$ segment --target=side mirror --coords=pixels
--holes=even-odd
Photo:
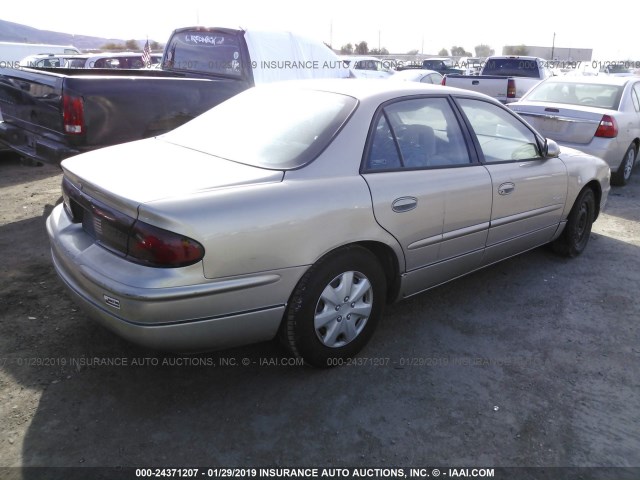
[[[545,139],[545,142],[543,146],[543,158],[551,158],[558,157],[560,153],[560,148],[556,142],[550,139]]]

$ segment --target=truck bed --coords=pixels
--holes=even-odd
[[[41,162],[56,163],[68,157],[84,151],[157,135],[173,129],[250,86],[245,80],[198,76],[160,70],[74,69],[24,69],[0,69],[0,114],[4,122],[0,124],[0,140],[24,156]],[[65,132],[65,102],[71,102],[82,107],[82,119],[86,128],[80,132]]]

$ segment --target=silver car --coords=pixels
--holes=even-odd
[[[423,83],[440,85],[444,76],[434,70],[420,69],[408,69],[396,72],[388,78],[390,80],[419,82]]]
[[[277,338],[295,355],[316,366],[336,365],[336,360],[355,355],[370,338],[387,302],[403,299],[535,247],[551,242],[562,255],[575,256],[586,248],[592,224],[604,206],[609,190],[609,168],[602,160],[570,149],[560,154],[556,143],[546,140],[504,106],[482,94],[409,82],[374,82],[358,79],[290,82],[249,89],[164,136],[92,151],[63,161],[63,203],[54,209],[47,222],[55,268],[73,296],[97,321],[126,338],[150,347],[178,351],[203,351]]]
[[[591,77],[554,77],[539,84],[531,90],[518,102],[513,103],[508,106],[519,114],[541,134],[556,141],[562,146],[574,148],[604,159],[610,166],[612,173],[611,181],[613,185],[625,185],[629,179],[637,159],[640,143],[640,77],[620,77],[599,75]]]

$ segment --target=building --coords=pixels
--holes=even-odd
[[[548,60],[570,62],[590,62],[592,58],[593,49],[581,48],[568,48],[552,47],[532,46],[524,45],[527,50],[526,55],[543,58]],[[503,46],[503,55],[507,55],[508,50],[514,48],[521,48],[522,45],[518,46]]]

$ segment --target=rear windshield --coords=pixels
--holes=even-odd
[[[557,82],[548,81],[540,84],[529,93],[525,99],[529,101],[549,102],[574,105],[582,105],[608,109],[617,110],[619,105],[622,93],[622,87],[615,85],[596,84],[575,82],[577,83]]]
[[[482,74],[485,75],[510,76],[514,76],[540,78],[538,65],[536,60],[511,58],[507,58],[505,59],[491,59],[486,62]]]
[[[293,169],[311,162],[325,149],[356,107],[358,101],[350,96],[314,90],[294,90],[283,88],[255,87],[235,96],[180,127],[162,136],[168,142],[240,163],[274,170]]]
[[[163,68],[178,70],[186,70],[212,74],[219,74],[236,77],[241,77],[243,56],[238,35],[221,32],[203,32],[194,30],[176,33],[172,38],[167,50],[167,54]]]

